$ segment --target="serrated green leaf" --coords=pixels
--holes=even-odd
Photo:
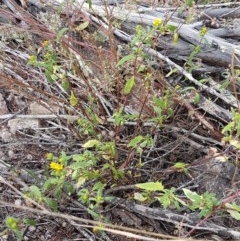
[[[240,212],[240,206],[234,203],[229,204],[231,203],[226,203],[225,206],[230,209],[234,209],[236,211]]]
[[[134,194],[134,199],[138,201],[143,202],[147,200],[147,197],[144,197],[141,193],[137,192],[135,193]]]
[[[59,211],[58,210],[58,205],[56,201],[50,198],[45,198],[45,202],[50,209],[55,212]]]
[[[51,74],[51,77],[53,81],[56,81],[58,78],[59,77],[55,74]]]
[[[136,184],[135,186],[141,189],[143,189],[149,191],[163,191],[164,189],[164,187],[161,182],[146,182],[148,183],[144,183]]]
[[[91,209],[90,210],[91,206],[88,210],[87,208],[87,211],[92,217],[96,219],[97,218],[99,218],[99,213],[97,213]]]
[[[225,126],[222,130],[222,132],[223,134],[227,132],[229,132],[235,127],[235,123],[233,122],[231,122]]]
[[[240,148],[240,142],[239,141],[235,139],[231,139],[229,142],[231,145],[235,147],[239,150]]]
[[[198,104],[200,101],[200,96],[197,92],[194,97],[194,104]]]
[[[224,80],[221,84],[220,89],[225,89],[229,86],[230,82],[229,80]]]
[[[182,169],[186,168],[187,164],[182,162],[177,162],[173,167],[177,169]]]
[[[135,58],[136,57],[132,54],[128,54],[130,55],[125,56],[121,59],[119,60],[116,66],[117,67],[118,67],[124,64],[124,63],[129,61]]]
[[[54,83],[54,79],[52,79],[51,75],[52,74],[48,71],[45,72],[45,78],[46,76],[47,80],[50,84]]]
[[[63,150],[61,153],[61,158],[59,158],[63,160],[63,163],[61,160],[61,164],[67,164],[65,163],[73,157],[71,155],[67,155]]]
[[[83,154],[74,154],[72,157],[74,161],[80,162],[85,161],[85,158]]]
[[[59,40],[68,30],[68,28],[63,28],[58,32],[57,37],[57,41],[59,41]]]
[[[178,28],[176,26],[172,25],[168,24],[170,25],[167,25],[167,29],[171,31],[172,32],[173,32]]]
[[[88,27],[89,23],[89,21],[86,21],[77,26],[75,30],[77,31],[81,31]]]
[[[51,180],[49,179],[47,179],[42,188],[43,192],[47,191],[51,184]]]
[[[183,188],[183,191],[186,196],[187,197],[193,202],[201,200],[201,196],[199,195],[195,192],[193,192],[188,189]]]
[[[82,169],[84,169],[93,165],[93,163],[90,159],[89,161],[85,162],[87,161],[83,162],[76,162],[71,164],[70,167],[71,168],[75,170]]]
[[[65,182],[64,185],[64,190],[66,190],[68,194],[69,195],[73,194],[74,190],[73,184],[70,182]]]
[[[71,93],[69,100],[72,107],[73,105],[73,107],[77,105],[78,103],[78,99],[74,94],[72,90]]]
[[[41,199],[42,195],[41,192],[37,186],[33,185],[29,187],[29,189],[34,198],[39,199]]]
[[[187,205],[184,201],[179,198],[175,197],[176,201],[182,205],[185,206]]]
[[[134,76],[133,76],[129,79],[128,79],[124,87],[124,94],[126,95],[130,93],[132,89],[135,84]]]
[[[165,209],[169,207],[171,203],[170,199],[166,196],[168,195],[164,195],[159,198],[158,199],[161,204],[162,204]]]
[[[233,210],[227,210],[232,217],[237,220],[240,220],[240,212]]]
[[[145,70],[146,66],[142,64],[138,67],[138,72],[143,72]]]
[[[35,220],[31,219],[24,219],[23,222],[27,225],[32,226],[36,226],[37,222]]]
[[[17,229],[18,230],[14,230],[14,235],[16,236],[17,240],[23,240],[23,232],[22,231]]]
[[[84,148],[91,148],[96,146],[101,142],[95,139],[93,139],[86,142],[86,143],[81,146]]]
[[[143,139],[144,141],[144,137],[140,135],[138,137],[137,135],[134,139],[133,138],[127,146],[128,147],[136,147],[137,143],[138,145]]]
[[[68,80],[64,79],[62,82],[62,86],[66,92],[69,88],[69,84]]]
[[[79,177],[76,184],[76,188],[78,189],[86,182],[86,178],[83,177]]]

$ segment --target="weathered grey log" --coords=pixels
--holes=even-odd
[[[228,37],[226,38],[234,37],[232,38],[238,37],[239,39],[240,35],[240,28],[237,28],[230,27],[228,28],[224,28],[212,29],[208,31],[209,33],[218,37]],[[238,26],[240,27],[240,25]]]
[[[206,86],[202,84],[192,77],[192,75],[188,73],[183,69],[179,66],[173,63],[170,59],[159,53],[155,51],[150,49],[146,49],[147,52],[152,55],[165,61],[170,65],[173,67],[177,68],[182,73],[193,83],[201,89],[199,90],[205,90],[216,96],[221,99],[229,105],[231,105],[235,107],[237,106],[237,102],[235,98],[231,95],[229,99],[229,94],[227,97],[226,95]],[[117,29],[115,29],[114,32],[117,36],[121,36],[121,38],[128,42],[131,41],[131,38]],[[141,23],[139,18],[139,14],[135,13],[131,16],[131,10],[129,14],[133,19],[129,22],[137,22]],[[146,15],[140,17],[144,17],[143,21],[145,23],[147,22],[149,25],[152,24],[152,20],[156,18],[151,18],[151,16]],[[91,13],[88,13],[91,18],[95,21],[100,24],[104,27],[107,28],[107,24],[103,23],[102,21],[91,15]],[[105,11],[99,8],[95,10],[97,11],[100,9],[100,13],[102,17],[106,17],[104,13]],[[126,17],[125,13],[124,15],[124,11],[126,12],[127,10],[123,10],[120,12],[120,16],[122,13],[122,16]],[[114,13],[115,8],[112,8],[111,14],[115,14]],[[144,20],[148,19],[145,22]]]
[[[194,49],[194,45],[191,45],[184,41],[180,39],[179,40],[177,44],[174,44],[172,40],[168,40],[164,38],[160,38],[159,41],[158,49],[164,54],[174,59],[179,60],[183,59],[187,60],[187,59]],[[199,53],[196,54],[196,58],[200,58],[202,62],[207,64],[211,66],[217,66],[227,68],[229,68],[229,63],[231,63],[232,59],[232,55],[231,53],[223,52],[216,46],[211,48],[211,47],[206,46],[206,47],[202,49]],[[235,63],[235,67],[237,68],[240,64],[236,60]]]
[[[165,19],[168,15],[162,13],[156,12],[155,16],[135,12],[132,10],[121,9],[117,7],[111,8],[111,13],[114,18],[120,20],[124,22],[128,22],[136,24],[143,24],[151,26],[154,19],[157,18]],[[190,27],[186,24],[182,24],[182,20],[175,18],[168,22],[168,24],[178,27],[178,32],[181,38],[192,44],[197,45],[202,41],[202,37],[200,36],[198,31]],[[206,43],[211,45],[217,44],[222,52],[233,53],[233,52],[239,56],[240,56],[240,47],[236,45],[229,43],[223,39],[217,37],[211,34],[207,33],[204,37]],[[106,17],[106,12],[104,8],[98,7],[94,8],[94,14],[99,14],[100,17]],[[89,9],[83,5],[83,9],[86,11],[89,11]]]
[[[212,232],[221,235],[219,234],[224,234],[229,235],[232,239],[236,240],[240,240],[240,232],[233,229],[227,228],[223,226],[217,225],[213,222],[209,220],[206,221],[198,225],[201,220],[197,215],[196,213],[191,214],[183,215],[169,211],[170,210],[165,210],[162,208],[152,208],[137,204],[131,201],[126,201],[122,199],[118,198],[117,198],[112,201],[112,204],[115,204],[129,211],[129,212],[133,212],[144,217],[146,217],[152,220],[157,220],[166,222],[171,223],[174,225],[179,225],[180,222],[182,226],[182,227],[186,227],[193,228],[196,230],[203,230]]]
[[[146,10],[145,13],[140,13],[136,10],[130,9],[126,9],[120,6],[109,6],[109,11],[114,19],[119,20],[123,22],[135,24],[142,24],[146,25],[151,26],[154,19],[159,18],[164,20],[169,18],[168,14],[166,13],[151,10],[149,13]],[[169,19],[168,24],[172,25],[178,28],[178,32],[181,38],[188,42],[192,44],[197,45],[202,42],[202,38],[199,34],[199,31],[194,29],[186,24],[183,24],[182,20],[175,17]],[[207,33],[204,37],[206,43],[211,46],[217,44],[222,52],[226,52],[230,54],[234,53],[240,57],[240,46],[236,45],[230,43],[209,33]],[[77,7],[81,6],[82,10],[92,14],[97,15],[102,18],[107,18],[108,14],[106,11],[106,6],[93,5],[91,9],[89,9],[89,5],[82,0],[77,0],[79,1],[75,1],[74,6]],[[62,4],[64,0],[53,0],[48,3]],[[235,14],[239,10],[238,9],[234,10]],[[104,0],[102,4],[106,3]]]
[[[200,19],[201,20],[206,19],[219,18],[239,18],[240,16],[240,7],[235,7],[237,8],[219,8],[215,9],[213,8],[209,8],[201,12]]]
[[[226,109],[219,106],[213,102],[206,98],[202,96],[201,95],[200,102],[198,104],[202,110],[203,109],[206,113],[208,113],[213,116],[219,120],[223,121],[225,123],[229,123],[231,121],[232,117],[232,113]]]

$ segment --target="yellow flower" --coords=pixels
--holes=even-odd
[[[158,18],[157,18],[153,20],[153,26],[155,27],[159,27],[157,26],[161,25],[162,20]]]
[[[207,27],[204,26],[200,31],[199,33],[201,37],[202,36],[206,35],[206,34],[208,31]]]
[[[44,56],[45,60],[46,59],[51,57],[51,55],[48,51]]]
[[[46,41],[43,41],[43,46],[45,47],[49,45],[49,41],[48,40],[44,40]]]
[[[29,57],[29,62],[33,62],[32,63],[36,61],[36,56],[32,55],[30,56]]]
[[[63,165],[59,164],[60,163],[51,162],[50,164],[50,168],[57,171],[61,171],[63,169]]]

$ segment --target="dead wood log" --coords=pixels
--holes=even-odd
[[[212,64],[221,66],[228,67],[233,54],[240,56],[240,46],[230,43],[223,39],[215,36],[211,33],[207,33],[204,37],[204,40],[202,44],[203,49],[206,49],[206,51],[199,54],[201,58],[207,62]],[[168,17],[165,13],[162,13],[155,11],[153,15],[153,11],[149,12],[142,13],[138,13],[137,11],[122,9],[118,7],[113,7],[109,9],[109,10],[114,18],[123,22],[124,24],[124,30],[127,30],[127,32],[133,34],[134,28],[137,24],[141,24],[151,26],[152,22],[155,18],[159,18],[164,19]],[[172,25],[178,28],[178,32],[182,40],[185,41],[189,49],[186,53],[188,54],[191,49],[190,44],[195,46],[201,43],[201,36],[199,35],[199,31],[186,24],[183,24],[181,19],[176,18],[172,17],[168,24]],[[91,14],[97,15],[102,18],[106,18],[107,16],[106,10],[102,7],[95,7],[95,9],[93,5],[93,10],[89,10],[83,3],[83,10],[87,11]],[[236,67],[240,64],[236,62],[234,64]],[[172,46],[174,52],[176,49],[176,47]]]
[[[191,26],[183,23],[181,19],[171,16],[168,24],[172,25],[178,28],[178,32],[182,40],[186,43],[185,48],[182,52],[188,54],[191,49],[189,43],[195,46],[201,44],[206,51],[200,53],[199,56],[204,61],[208,63],[221,66],[228,67],[233,54],[240,56],[240,47],[236,44],[229,43],[225,40],[214,35],[214,31],[207,33],[204,37],[204,41],[202,41],[202,37],[199,35],[199,31],[195,29]],[[136,10],[122,8],[125,7],[119,5],[123,2],[120,0],[103,0],[105,1],[98,0],[92,1],[93,6],[89,10],[89,5],[82,0],[77,0],[71,8],[73,9],[81,6],[82,10],[99,17],[105,19],[106,19],[110,13],[114,19],[122,21],[122,25],[124,25],[124,30],[126,30],[130,33],[133,34],[135,30],[135,25],[140,24],[151,26],[154,19],[157,18],[165,19],[169,19],[169,14],[162,12],[152,10],[147,12],[146,8],[140,12]],[[14,0],[4,0],[5,4],[13,11],[17,12],[23,18],[21,12],[17,11],[16,4],[13,4]],[[233,35],[240,35],[237,27],[238,23],[235,21],[233,29]],[[168,44],[167,48],[173,48],[173,51],[181,52],[179,45],[175,46],[169,46]],[[63,0],[57,0],[53,1],[49,1],[49,4],[53,3],[53,5],[59,4],[63,4]],[[235,14],[239,11],[240,12],[239,8],[233,9],[232,10]],[[226,30],[223,34],[228,34],[232,30]],[[234,63],[236,67],[239,64]],[[110,6],[114,4],[118,6]],[[107,11],[106,6],[109,6]],[[188,49],[186,52],[186,45]],[[221,33],[220,36],[224,36]]]
[[[222,37],[231,38],[231,37],[236,38],[236,36],[239,40],[240,34],[240,30],[238,27],[237,29],[233,28],[220,28],[216,29],[213,29],[209,30],[209,33],[218,37]]]
[[[194,45],[200,44],[201,38],[197,30],[193,29],[193,27],[181,23],[181,19],[172,18],[169,24],[179,27],[179,32],[182,38],[176,46],[170,42],[165,41],[165,47],[162,47],[163,40],[159,40],[163,55],[156,51],[149,49],[144,50],[150,54],[165,61],[173,67],[178,69],[183,74],[202,91],[206,91],[223,100],[228,105],[237,107],[237,101],[235,97],[230,94],[232,93],[220,91],[208,86],[201,84],[182,68],[170,60],[166,55],[170,56],[174,59],[174,54],[178,58],[182,56],[185,57],[191,54],[192,48],[189,42]],[[107,23],[102,20],[106,19],[108,14],[111,14],[114,18],[122,20],[125,27],[129,32],[133,34],[134,30],[133,26],[137,24],[152,25],[152,22],[155,18],[147,12],[142,14],[132,10],[121,9],[119,6],[109,7],[106,11],[105,6],[92,6],[92,9],[89,9],[89,5],[84,3],[83,1],[78,1],[77,4],[82,6],[82,10],[94,21],[101,26],[107,29]],[[197,57],[209,64],[223,66],[226,68],[229,67],[229,63],[231,63],[232,57],[231,53],[224,51],[226,49],[240,53],[239,47],[229,43],[221,38],[217,39],[214,35],[207,34],[205,44],[203,44],[203,51],[197,54]],[[218,119],[221,119],[228,122],[231,118],[231,113],[212,103],[212,105],[206,102],[206,98],[202,97],[201,100],[201,108],[213,115]],[[131,36],[123,32],[119,29],[114,29],[114,33],[119,37],[128,42],[131,41]],[[162,13],[155,12],[155,15],[165,19],[166,16]],[[214,46],[208,45],[211,41],[220,45],[217,50],[215,44]],[[61,0],[58,0],[57,2],[61,3]],[[178,51],[174,53],[177,48]]]
[[[178,214],[161,208],[152,208],[137,204],[131,201],[126,201],[122,199],[118,198],[117,198],[111,203],[114,203],[122,208],[123,208],[130,212],[136,213],[136,214],[150,219],[151,220],[157,220],[162,221],[173,224],[174,225],[179,225],[180,222],[183,227],[193,228],[196,230],[203,230],[211,232],[217,234],[221,236],[224,234],[232,239],[239,240],[240,238],[240,232],[223,226],[217,225],[214,222],[210,221],[206,221],[198,225],[199,224],[201,220],[197,215],[196,213],[185,215]]]
[[[191,54],[194,49],[195,46],[187,43],[187,42],[181,39],[179,40],[177,44],[174,44],[170,39],[168,40],[163,38],[159,39],[159,45],[157,46],[160,51],[167,56],[168,56],[173,59],[178,60],[180,61],[184,59],[187,60],[186,58]],[[230,64],[232,60],[232,56],[231,53],[222,52],[217,46],[211,48],[211,47],[206,46],[198,53],[197,53],[195,57],[200,59],[202,63],[206,63],[209,66],[229,68],[229,64]],[[235,60],[235,67],[238,68],[239,63]]]
[[[201,12],[200,19],[201,20],[205,19],[222,18],[239,18],[240,16],[240,6],[239,6],[235,8],[227,8],[229,7],[223,8],[209,8]]]

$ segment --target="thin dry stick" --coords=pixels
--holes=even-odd
[[[160,238],[167,238],[172,240],[185,241],[197,241],[193,239],[180,239],[176,237],[171,236],[162,234],[158,234],[137,229],[129,228],[121,226],[114,225],[112,224],[108,224],[91,220],[77,217],[71,215],[53,212],[46,209],[41,210],[39,209],[35,209],[24,206],[20,206],[2,201],[0,201],[0,207],[6,207],[6,206],[14,208],[19,209],[38,214],[45,215],[57,218],[61,218],[69,221],[69,220],[77,222],[81,222],[87,224],[92,224],[85,226],[87,225],[78,224],[78,226],[99,229],[103,231],[107,231],[111,232],[111,231],[115,232],[120,231],[120,232],[125,231],[124,235],[128,234],[131,235],[135,233],[151,236],[154,236]],[[149,240],[147,237],[141,236],[141,240]],[[159,240],[160,239],[155,239],[153,238],[150,240],[155,241]]]

